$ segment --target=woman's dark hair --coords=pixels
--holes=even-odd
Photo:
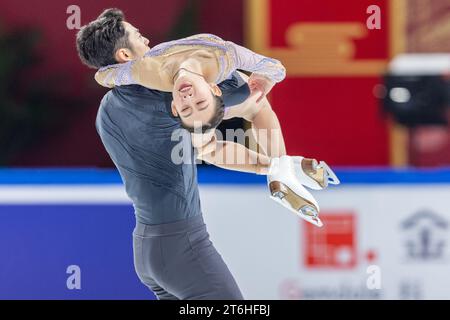
[[[82,27],[77,34],[76,39],[76,45],[79,56],[83,63],[92,68],[98,68],[117,63],[115,59],[115,52],[121,48],[131,48],[128,38],[128,34],[125,29],[123,23],[125,19],[123,12],[118,9],[111,8],[104,11],[97,19]]]
[[[216,128],[222,121],[224,117],[225,111],[225,106],[222,98],[219,96],[214,95],[214,103],[215,111],[209,122],[201,126],[201,133],[204,133],[209,130],[212,129]],[[199,133],[200,129],[188,126],[182,121],[181,122],[182,127],[192,133]]]

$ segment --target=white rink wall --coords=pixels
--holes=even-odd
[[[380,184],[372,185],[356,184],[333,187],[325,191],[313,192],[321,207],[321,215],[326,226],[318,228],[305,222],[270,199],[265,186],[201,186],[201,193],[204,215],[213,242],[229,266],[247,299],[450,299],[450,278],[448,274],[450,267],[450,184],[393,184]]]
[[[349,169],[336,171],[343,184],[321,191],[311,191],[320,204],[324,228],[319,228],[307,223],[269,198],[265,177],[238,173],[208,167],[199,169],[199,180],[203,214],[212,240],[234,275],[246,299],[450,299],[450,181],[450,169],[431,170]],[[138,281],[133,265],[131,233],[134,227],[133,207],[127,197],[119,176],[114,170],[83,169],[79,170],[0,170],[0,299],[155,299],[154,295]],[[68,267],[74,265],[80,268],[82,277],[80,290],[69,290],[66,284]]]

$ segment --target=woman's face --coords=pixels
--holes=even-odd
[[[184,124],[190,127],[199,127],[208,123],[215,113],[216,108],[214,96],[220,96],[221,92],[217,85],[207,83],[204,78],[198,75],[190,73],[181,75],[175,82],[172,93],[173,99],[172,106],[172,110],[175,116],[179,116]]]

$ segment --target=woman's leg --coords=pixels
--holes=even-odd
[[[256,141],[261,148],[260,152],[270,157],[278,157],[286,155],[286,148],[280,124],[277,116],[266,97],[259,103],[261,108],[260,108],[257,114],[252,119],[252,129],[253,135]]]

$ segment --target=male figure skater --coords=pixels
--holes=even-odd
[[[194,152],[191,153],[192,163],[173,164],[170,153],[179,142],[171,139],[173,131],[181,128],[180,123],[170,112],[171,94],[136,85],[115,88],[107,93],[102,100],[97,116],[96,127],[105,147],[118,170],[125,185],[126,191],[133,203],[136,217],[136,226],[133,232],[134,265],[138,276],[142,282],[152,290],[159,300],[194,299],[219,299],[242,300],[243,296],[235,280],[224,261],[211,242],[201,212]],[[108,65],[116,61],[115,55],[120,48],[128,48],[136,57],[144,55],[148,48],[148,40],[139,35],[127,33],[124,24],[124,16],[120,10],[110,9],[103,12],[97,19],[81,29],[77,36],[77,46],[81,60],[87,65],[97,68]],[[188,132],[182,140],[187,146],[184,150],[193,150]]]

